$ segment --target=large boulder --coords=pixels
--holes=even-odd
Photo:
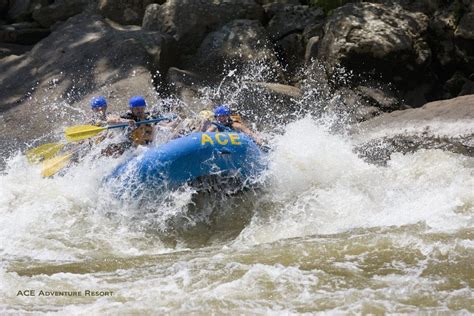
[[[209,76],[224,75],[229,71],[236,69],[240,70],[249,65],[268,67],[268,77],[274,77],[281,72],[277,59],[271,47],[272,46],[265,30],[262,26],[259,21],[251,20],[236,20],[227,24],[217,31],[211,33],[205,38],[194,57],[192,58],[189,66]]]
[[[37,23],[23,22],[4,26],[0,26],[0,42],[6,43],[10,43],[24,45],[28,45],[35,44],[50,34],[50,29],[41,28]]]
[[[108,18],[116,22],[127,25],[131,24],[136,25],[141,25],[143,20],[144,13],[147,6],[153,3],[163,4],[166,0],[144,0],[140,1],[122,0],[100,0],[98,8],[100,12],[103,16]]]
[[[286,123],[296,118],[301,108],[301,99],[303,95],[302,91],[297,87],[276,83],[261,82],[243,81],[238,90],[232,96],[233,108],[237,109],[242,116],[258,125],[260,130],[266,129],[273,130],[277,125]],[[223,102],[229,102],[228,96],[223,96]]]
[[[362,123],[354,129],[363,134],[367,137],[380,135],[382,131],[386,131],[392,135],[399,133],[401,134],[414,133],[425,133],[428,131],[438,135],[444,134],[461,135],[470,135],[474,134],[474,95],[465,95],[453,99],[430,102],[419,108],[402,110],[384,114],[367,122]]]
[[[472,31],[474,20],[474,15],[468,12],[467,8],[462,9],[459,2],[455,2],[447,6],[440,9],[434,13],[430,21],[429,34],[429,43],[433,53],[433,62],[432,69],[437,69],[438,82],[447,82],[439,86],[434,94],[434,99],[447,98],[451,98],[457,96],[463,83],[458,79],[462,77],[468,78],[474,71],[474,34]],[[467,12],[462,14],[463,10]]]
[[[464,64],[470,72],[474,72],[474,12],[469,12],[464,15],[461,19],[454,33],[455,37],[456,49],[456,53],[462,64]]]
[[[53,1],[47,0],[10,0],[7,15],[7,19],[11,22],[16,22],[31,21],[31,18],[33,11],[43,6],[49,5]]]
[[[398,84],[408,86],[412,84],[411,79],[419,78],[418,74],[424,72],[425,67],[429,65],[431,56],[431,51],[425,39],[429,18],[421,13],[408,12],[398,5],[388,5],[362,2],[364,3],[352,3],[336,9],[325,25],[325,35],[319,44],[318,51],[318,57],[326,61],[330,68],[334,69],[341,65],[362,72],[373,72],[380,75],[390,81],[394,81]]]
[[[90,2],[95,2],[90,0],[56,0],[55,2],[49,5],[43,5],[38,6],[33,10],[32,15],[33,19],[38,22],[41,26],[45,27],[49,27],[55,23],[59,21],[63,21],[70,17],[80,13],[88,6]]]
[[[463,38],[469,40],[474,40],[474,12],[469,12],[464,15],[460,20],[455,32],[455,36],[461,38]]]
[[[184,53],[192,53],[200,44],[208,32],[216,30],[232,20],[241,19],[263,20],[263,8],[253,0],[170,0],[161,5],[153,4],[147,7],[143,21],[143,28],[147,30],[158,30],[164,33],[172,36],[177,40],[180,51]]]
[[[301,5],[282,5],[273,15],[267,26],[267,31],[273,40],[277,40],[296,32],[303,32],[303,31],[307,25],[312,24],[323,19],[324,17],[324,11],[318,7],[312,7]],[[266,9],[268,11],[270,6],[276,7],[276,4],[270,4]]]
[[[8,18],[13,21],[23,21],[27,19],[31,14],[31,10],[30,8],[31,4],[31,0],[18,0],[16,1],[10,1],[9,5],[8,14]]]
[[[207,86],[208,83],[206,81],[203,77],[193,71],[180,69],[175,67],[170,67],[166,76],[166,80],[168,87],[169,91],[190,108],[194,110],[195,112],[199,112],[205,106],[201,106],[203,100],[202,95],[200,91]]]
[[[286,74],[292,77],[299,67],[302,66],[304,60],[305,52],[302,35],[297,33],[292,33],[277,41],[275,47],[276,45],[277,54],[280,61],[282,65],[285,65]]]
[[[456,29],[458,22],[458,18],[454,6],[450,6],[452,7],[436,11],[430,21],[430,46],[432,47],[434,54],[433,56],[435,61],[439,63],[444,69],[456,67],[456,62],[454,40],[454,32]]]
[[[9,0],[0,0],[0,18],[2,18],[8,12],[9,4]]]
[[[452,99],[432,102],[426,104],[421,108],[398,111],[381,115],[373,119],[355,126],[353,130],[355,141],[359,144],[356,149],[360,154],[369,160],[378,163],[383,163],[390,159],[390,155],[395,152],[411,152],[421,149],[440,149],[470,156],[474,156],[474,95],[468,95]]]
[[[0,43],[0,59],[1,59],[7,56],[14,55],[21,55],[31,50],[32,46],[30,45],[22,45],[7,43]]]
[[[118,110],[126,108],[127,99],[132,95],[139,94],[152,96],[155,92],[152,75],[157,71],[165,73],[175,54],[173,50],[173,40],[157,32],[143,31],[138,27],[115,29],[99,16],[82,14],[71,18],[48,37],[36,45],[29,53],[22,56],[10,56],[3,59],[0,64],[0,81],[2,85],[0,92],[0,108],[5,124],[0,125],[0,133],[13,142],[19,143],[28,141],[51,131],[54,127],[69,123],[86,110],[89,97],[94,94],[103,94],[109,97],[112,105],[111,110]],[[19,126],[29,126],[20,130]]]

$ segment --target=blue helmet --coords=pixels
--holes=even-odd
[[[217,116],[222,116],[231,115],[231,110],[225,105],[220,105],[214,109],[214,116],[219,117]]]
[[[104,96],[99,96],[91,99],[90,105],[92,109],[103,108],[103,107],[107,107],[107,102]]]
[[[146,107],[146,103],[145,99],[141,96],[133,96],[129,101],[129,106],[130,108],[141,107]]]

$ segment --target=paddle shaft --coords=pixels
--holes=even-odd
[[[158,118],[149,120],[135,122],[136,127],[137,126],[145,124],[153,123],[162,121],[166,120],[170,120],[174,118],[175,117],[160,117],[162,118]],[[107,129],[120,128],[131,126],[128,124],[120,124],[116,125],[108,126]]]
[[[74,126],[66,129],[65,134],[67,141],[78,141],[92,137],[101,132],[109,129],[129,127],[129,124],[119,124],[110,126],[102,127],[90,125],[84,125]],[[174,118],[170,116],[148,120],[135,122],[135,126],[137,126],[145,124],[149,124],[159,122],[165,120],[170,120]]]

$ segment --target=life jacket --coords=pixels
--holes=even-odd
[[[139,145],[146,145],[150,144],[153,140],[154,137],[153,132],[153,128],[152,126],[148,124],[143,124],[145,125],[141,125],[136,128],[131,132],[130,137],[134,144]]]
[[[230,115],[230,119],[235,123],[241,123],[241,116],[237,113],[233,113]]]
[[[152,125],[148,124],[144,124],[137,127],[130,132],[130,138],[134,145],[147,145],[153,142],[154,138]],[[127,112],[119,117],[131,120],[140,121],[131,111],[127,111]],[[141,120],[149,120],[153,118],[149,112],[145,112],[145,117]]]

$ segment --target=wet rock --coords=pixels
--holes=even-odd
[[[233,20],[240,19],[263,20],[263,8],[253,0],[201,0],[197,1],[183,0],[176,0],[174,1],[168,1],[162,5],[154,4],[148,6],[145,12],[143,23],[143,28],[149,30],[158,30],[165,34],[171,35],[177,40],[179,49],[183,53],[191,53],[197,49],[207,33],[214,31]]]
[[[392,111],[399,110],[401,106],[399,100],[392,91],[386,87],[375,87],[359,86],[354,90],[372,105],[384,111],[384,112],[388,112]]]
[[[461,1],[455,1],[448,6],[439,8],[434,14],[430,21],[429,32],[429,44],[433,52],[433,68],[437,70],[438,74],[442,81],[447,80],[458,70],[467,70],[474,71],[474,43],[472,29],[472,13],[468,13],[467,7],[462,5]],[[434,96],[438,98],[445,96],[438,94]]]
[[[80,13],[86,8],[90,1],[88,0],[60,0],[48,5],[40,6],[34,10],[33,9],[32,15],[33,19],[38,22],[41,26],[45,27],[49,27],[55,23],[59,21],[63,21],[70,17]]]
[[[303,38],[306,43],[308,42],[310,38],[317,36],[321,38],[322,38],[324,34],[323,30],[325,22],[325,20],[319,20],[314,22],[307,25],[303,31],[302,36],[303,34]]]
[[[474,95],[467,95],[452,99],[432,102],[426,104],[420,108],[403,110],[384,114],[367,122],[362,123],[358,126],[357,130],[366,134],[377,133],[383,130],[389,131],[392,133],[406,133],[410,131],[414,133],[418,133],[423,132],[428,129],[434,132],[450,132],[454,135],[474,133],[474,102]],[[441,125],[446,125],[446,129]],[[449,130],[450,126],[453,129]]]
[[[261,5],[274,4],[288,4],[297,5],[301,4],[302,1],[296,0],[256,0],[257,3]]]
[[[370,161],[383,164],[389,159],[391,154],[395,152],[407,153],[422,149],[440,149],[470,156],[474,156],[474,95],[467,95],[448,100],[437,101],[426,104],[421,108],[398,111],[381,115],[373,119],[358,125],[353,129],[355,140],[361,142],[355,149],[361,155]]]
[[[9,0],[0,0],[0,17],[5,16],[8,11],[9,5]]]
[[[22,21],[27,19],[31,14],[30,6],[32,1],[28,0],[18,0],[16,1],[9,1],[9,3],[8,18],[13,21]]]
[[[301,5],[285,5],[278,8],[269,22],[267,27],[267,31],[273,40],[278,40],[292,33],[298,32],[301,33],[307,25],[324,18],[324,11],[318,7],[312,7]]]
[[[324,35],[323,29],[324,25],[324,20],[320,21],[317,21],[306,26],[302,34],[303,38],[303,44],[305,48],[305,53],[304,60],[306,64],[311,63],[314,59],[318,58],[318,54],[319,44],[321,39]]]
[[[474,81],[468,80],[463,84],[461,90],[458,95],[461,96],[474,94]],[[474,107],[474,104],[473,105]]]
[[[286,98],[295,100],[302,97],[302,92],[299,88],[292,86],[277,83],[259,82],[254,82],[244,81],[243,83],[248,87],[255,87],[264,90],[268,93],[270,93],[281,96]]]
[[[257,3],[261,4],[263,8],[265,15],[267,21],[269,21],[279,12],[290,6],[298,6],[303,4],[296,0],[293,1],[289,0],[276,0],[274,1],[257,1]]]
[[[259,21],[251,20],[236,20],[227,24],[217,31],[211,33],[205,38],[191,62],[189,66],[200,71],[201,73],[213,76],[225,74],[235,69],[241,70],[248,65],[261,65],[268,66],[268,76],[273,78],[281,72],[277,59],[271,47],[272,46],[265,30],[261,25]]]
[[[330,67],[335,68],[342,65],[361,73],[373,72],[380,75],[384,78],[408,86],[418,80],[419,74],[427,72],[425,68],[430,63],[431,51],[424,37],[428,27],[428,17],[421,13],[408,12],[398,5],[387,5],[371,3],[356,3],[343,6],[334,10],[333,14],[328,20],[325,26],[325,35],[319,44],[318,57],[326,61]]]
[[[30,45],[22,45],[6,43],[0,43],[0,59],[11,55],[18,55],[16,56],[22,55],[31,50],[32,46]]]
[[[429,43],[433,50],[434,54],[434,60],[440,64],[443,69],[450,69],[455,67],[456,62],[454,40],[454,32],[457,26],[458,20],[454,4],[450,6],[451,7],[436,11],[430,21],[429,29],[430,29]]]
[[[471,71],[474,71],[474,12],[469,12],[464,15],[461,19],[458,25],[454,34],[455,38],[455,49],[456,55],[464,66]]]
[[[474,12],[469,12],[462,17],[455,31],[455,36],[461,38],[469,40],[474,40]]]
[[[207,82],[203,77],[196,73],[192,71],[188,70],[179,69],[175,67],[171,67],[168,71],[166,78],[166,82],[171,93],[175,95],[187,105],[193,108],[198,111],[202,108],[200,98],[200,89],[204,88],[207,84]]]
[[[98,8],[100,12],[103,16],[108,18],[116,22],[127,25],[130,24],[137,25],[141,25],[143,20],[144,13],[147,6],[152,3],[163,4],[166,0],[145,0],[141,1],[125,0],[100,0]]]
[[[260,128],[265,128],[274,129],[276,124],[281,124],[288,121],[297,116],[300,109],[299,101],[302,96],[301,90],[295,87],[276,83],[243,81],[237,95],[234,96],[233,102],[235,102],[235,107],[244,118],[252,119]]]
[[[10,56],[3,58],[0,64],[0,80],[2,84],[0,91],[0,102],[2,114],[7,123],[2,128],[1,133],[13,141],[24,142],[39,136],[78,117],[78,108],[88,109],[88,98],[95,94],[103,94],[110,98],[111,110],[118,110],[126,108],[127,100],[132,95],[141,94],[152,97],[155,93],[152,74],[158,70],[165,74],[176,53],[173,49],[173,40],[156,32],[145,32],[138,28],[129,28],[115,29],[99,16],[81,14],[71,18],[56,31],[36,45],[30,52],[22,56]],[[14,126],[30,126],[20,131]],[[36,124],[29,125],[33,116]]]
[[[50,34],[50,30],[41,28],[22,28],[18,29],[11,27],[7,27],[0,29],[0,42],[17,44],[24,45],[29,45],[34,44],[38,42]]]
[[[10,23],[15,22],[32,21],[32,15],[33,11],[43,6],[49,5],[53,1],[49,0],[9,0],[9,8],[7,14],[7,19]]]
[[[183,87],[194,87],[192,86],[202,87],[203,85],[204,79],[196,73],[188,70],[184,70],[174,67],[170,67],[167,74],[167,82],[174,86],[178,88]]]
[[[357,146],[353,149],[361,157],[368,162],[380,165],[385,165],[390,159],[392,154],[397,153],[407,154],[408,153],[412,153],[422,149],[437,149],[451,152],[471,157],[474,157],[474,146],[470,140],[473,136],[464,136],[444,137],[424,135],[412,135],[408,136],[404,135],[398,135],[396,136],[379,138],[371,140],[366,143]]]
[[[380,109],[376,107],[359,93],[351,89],[343,87],[333,92],[331,98],[324,102],[323,113],[331,115],[338,118],[332,128],[339,129],[345,129],[347,125],[368,120],[381,113]]]
[[[457,71],[445,84],[444,86],[444,90],[448,92],[450,95],[454,96],[458,96],[462,89],[464,85],[468,80],[461,72]]]
[[[0,26],[0,30],[14,30],[29,29],[40,28],[40,26],[38,23],[34,22],[17,22],[19,23],[14,23]]]
[[[278,52],[278,56],[280,61],[282,65],[285,65],[285,69],[287,73],[291,76],[297,70],[299,66],[302,66],[304,60],[305,50],[303,44],[303,38],[301,34],[295,33],[288,35],[276,42],[276,47]]]
[[[310,63],[316,58],[317,58],[320,39],[320,37],[318,36],[314,36],[309,39],[307,44],[306,46],[305,55],[304,60],[305,58],[305,63]]]

